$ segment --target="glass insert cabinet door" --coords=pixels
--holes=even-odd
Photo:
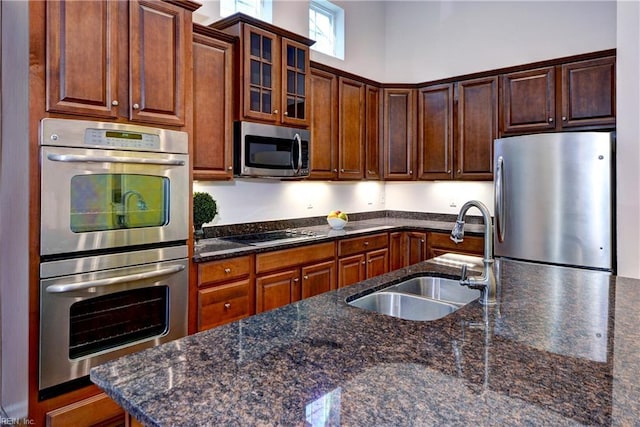
[[[304,124],[308,116],[306,97],[308,84],[308,76],[309,62],[308,47],[284,38],[282,44],[283,59],[282,63],[283,75],[283,103],[284,107],[283,118],[283,122],[294,124]]]
[[[251,118],[273,123],[282,123],[307,127],[309,123],[309,112],[307,100],[307,89],[309,85],[309,47],[301,43],[249,25],[245,24],[243,37],[244,51],[243,105],[242,114],[245,118]]]
[[[243,116],[276,122],[279,114],[277,102],[279,101],[279,47],[277,43],[277,36],[249,25],[245,25],[245,50],[244,107]]]

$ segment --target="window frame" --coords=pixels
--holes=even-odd
[[[316,30],[318,25],[312,26],[312,11],[316,16],[319,14],[328,17],[331,22],[331,35],[332,39],[331,46],[331,52],[320,48],[321,45],[315,44],[311,46],[311,49],[317,52],[334,57],[339,59],[344,60],[344,9],[327,0],[310,0],[309,5],[309,38],[316,40],[319,33]]]

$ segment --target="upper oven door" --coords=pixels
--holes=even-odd
[[[189,170],[188,155],[165,153],[43,146],[41,152],[41,255],[64,254],[92,250],[186,240],[188,236],[188,207],[190,202],[188,188]]]

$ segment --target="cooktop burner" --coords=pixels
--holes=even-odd
[[[315,237],[322,237],[324,234],[312,232],[288,229],[286,230],[281,230],[266,232],[248,234],[231,236],[220,238],[223,240],[257,246],[268,244],[272,242],[294,241],[307,239]]]

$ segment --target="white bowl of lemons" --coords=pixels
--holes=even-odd
[[[346,213],[339,210],[334,210],[329,213],[327,217],[327,221],[331,228],[338,230],[343,229],[345,225],[346,225],[348,221],[348,217]]]

